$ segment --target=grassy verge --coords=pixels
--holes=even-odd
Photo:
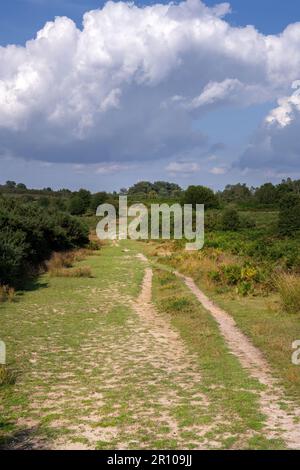
[[[169,245],[165,244],[158,246],[147,246],[148,255],[155,254],[155,260],[168,266],[172,267],[193,278],[198,286],[210,297],[233,316],[238,326],[264,354],[271,366],[274,373],[279,379],[289,395],[300,403],[300,366],[293,365],[291,358],[293,352],[292,343],[300,338],[300,314],[290,314],[286,312],[278,294],[266,291],[254,290],[252,295],[244,296],[238,295],[235,289],[221,289],[207,277],[207,273],[220,263],[227,263],[227,257],[231,263],[231,255],[225,252],[220,253],[214,258],[203,253],[189,254],[182,249],[172,252]]]
[[[254,448],[259,449],[282,448],[284,444],[279,440],[266,440],[263,430],[264,417],[259,413],[258,396],[258,391],[261,386],[257,381],[249,377],[247,373],[240,365],[237,359],[230,354],[214,320],[199,304],[187,288],[171,273],[156,267],[154,281],[154,300],[161,314],[167,312],[171,319],[172,325],[180,332],[181,336],[191,352],[196,354],[203,374],[203,391],[210,397],[212,404],[207,416],[216,416],[220,413],[227,418],[227,424],[220,424],[220,432],[224,432],[224,425],[228,433],[228,437],[223,439],[223,448]]]

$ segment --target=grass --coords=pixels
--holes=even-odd
[[[289,313],[294,314],[300,314],[300,280],[299,276],[288,274],[281,274],[277,279],[276,284],[281,300],[283,308]]]
[[[92,277],[92,272],[90,266],[80,266],[72,269],[73,263],[84,260],[87,256],[91,255],[91,251],[86,249],[80,249],[75,251],[64,252],[54,253],[46,264],[48,273],[52,277]]]
[[[280,298],[275,293],[264,297],[260,296],[253,296],[245,299],[237,296],[230,296],[222,294],[217,294],[212,291],[207,291],[214,299],[217,303],[231,314],[239,327],[263,353],[271,366],[274,374],[279,379],[286,390],[288,395],[300,404],[300,398],[299,394],[300,386],[300,367],[293,364],[291,358],[293,352],[292,343],[296,340],[300,339],[300,315],[295,315],[288,314],[282,310]]]
[[[217,249],[210,248],[197,253],[187,253],[182,248],[174,250],[174,244],[167,242],[170,255],[166,257],[161,256],[161,246],[156,244],[148,244],[147,251],[156,261],[174,268],[193,278],[198,286],[211,298],[233,316],[238,326],[264,354],[271,366],[274,373],[279,379],[289,395],[299,402],[300,378],[300,367],[293,364],[291,358],[293,352],[292,343],[300,338],[300,316],[298,307],[299,295],[299,276],[284,274],[279,277],[277,282],[279,293],[269,289],[254,288],[251,295],[245,297],[239,293],[235,286],[229,288],[213,281],[208,273],[216,271],[219,265],[223,266],[236,264],[237,260],[231,253]],[[266,282],[276,283],[274,278]]]
[[[240,365],[237,359],[230,354],[214,320],[199,304],[189,292],[182,282],[169,272],[156,268],[155,272],[154,297],[156,304],[162,315],[166,312],[171,316],[172,325],[179,331],[181,336],[189,348],[190,352],[196,354],[202,371],[203,379],[203,391],[207,392],[212,402],[215,416],[219,413],[227,417],[228,423],[221,423],[219,430],[220,434],[224,433],[224,425],[231,436],[223,439],[223,448],[250,448],[267,449],[272,447],[279,448],[285,447],[280,439],[271,441],[266,439],[262,431],[264,418],[259,412],[258,397],[258,390],[262,387],[257,381],[249,377],[247,373]],[[181,406],[176,411],[178,418],[184,423],[191,422],[195,424],[195,411],[193,407]],[[207,414],[201,417],[203,424],[210,422],[212,409],[207,408]],[[216,431],[211,437],[212,440],[216,438]],[[247,432],[252,435],[249,439]]]
[[[218,448],[283,448],[281,439],[267,440],[263,432],[264,418],[259,411],[258,400],[260,384],[249,376],[235,357],[231,355],[213,319],[200,306],[184,285],[169,272],[157,268],[154,272],[154,300],[165,322],[178,331],[187,349],[187,361],[179,365],[170,353],[168,344],[158,337],[155,324],[142,320],[133,308],[135,300],[140,291],[145,265],[135,255],[146,247],[143,243],[124,241],[118,246],[106,246],[101,250],[75,260],[55,261],[53,269],[76,269],[89,267],[94,277],[52,277],[49,272],[40,277],[38,285],[30,290],[17,293],[16,302],[0,304],[1,338],[7,345],[7,370],[16,371],[14,384],[6,381],[0,389],[0,446],[8,447],[12,443],[40,448],[44,445],[63,447],[76,444],[98,449],[127,448],[169,449]]]
[[[16,374],[6,366],[4,365],[0,365],[0,387],[6,386],[15,383],[16,378]]]

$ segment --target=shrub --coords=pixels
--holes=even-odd
[[[71,267],[74,259],[74,256],[72,252],[67,252],[65,253],[54,253],[51,257],[46,263],[47,268],[50,273],[53,271],[60,269],[65,268]]]
[[[293,235],[296,231],[300,230],[300,199],[298,195],[292,194],[287,194],[280,202],[280,209],[278,225],[279,232],[283,235]]]
[[[221,267],[221,272],[223,277],[225,281],[228,285],[237,285],[238,283],[241,279],[241,267],[238,265],[227,265]]]
[[[217,208],[219,204],[218,199],[214,193],[211,189],[204,186],[189,186],[184,193],[183,198],[183,204],[192,204],[194,208],[198,204],[204,204],[206,209],[211,208]]]
[[[62,212],[58,212],[52,208],[42,208],[36,203],[24,203],[16,200],[0,198],[0,283],[14,286],[18,285],[26,273],[33,267],[38,265],[50,256],[51,252],[68,250],[82,246],[88,243],[88,227],[76,218]]]
[[[289,313],[300,313],[300,280],[299,276],[288,274],[281,274],[277,279],[276,284],[281,300],[283,306],[285,310]]]
[[[80,267],[72,268],[74,262],[83,260],[89,253],[89,251],[84,249],[80,249],[80,250],[68,252],[58,253],[54,253],[51,257],[46,263],[47,269],[51,277],[92,277],[91,270],[90,266],[84,266]]]
[[[238,213],[235,209],[231,208],[227,208],[223,213],[221,219],[221,226],[222,230],[229,231],[236,231],[239,229],[240,225],[240,219]]]

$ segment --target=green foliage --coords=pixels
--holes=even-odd
[[[231,287],[235,287],[237,294],[244,296],[254,292],[255,286],[264,281],[264,276],[261,270],[257,267],[251,265],[247,263],[243,265],[237,264],[233,264],[221,265],[217,270],[209,272],[209,278],[214,282],[219,285]]]
[[[70,199],[69,206],[70,213],[73,215],[81,215],[85,214],[89,207],[92,201],[92,196],[90,192],[84,189],[81,189],[77,192],[73,193]]]
[[[154,199],[158,196],[163,197],[177,197],[181,194],[181,190],[180,186],[176,184],[163,181],[157,181],[153,183],[146,181],[140,181],[129,188],[128,193],[129,196],[132,195],[144,197],[153,197]]]
[[[239,229],[240,225],[240,220],[238,212],[236,210],[232,208],[227,208],[223,213],[221,219],[221,226],[222,230],[229,231],[236,231]]]
[[[275,186],[271,183],[267,183],[256,189],[255,196],[256,200],[261,204],[267,204],[265,205],[272,204],[276,204],[278,199],[278,193]]]
[[[296,195],[291,193],[284,196],[281,200],[280,205],[280,209],[278,225],[279,232],[284,235],[292,235],[296,233],[296,232],[300,230],[300,197]]]
[[[184,193],[183,198],[183,204],[192,204],[194,208],[198,204],[204,204],[206,209],[218,207],[218,199],[214,193],[211,189],[204,186],[189,186]]]
[[[84,200],[77,194],[76,194],[71,197],[69,205],[69,210],[72,215],[82,215],[86,212],[86,208],[87,208]]]
[[[82,222],[66,213],[60,212],[45,208],[43,209],[35,203],[23,203],[14,199],[10,200],[0,199],[0,284],[8,284],[15,285],[28,269],[29,266],[37,265],[48,257],[52,251],[66,250],[83,245],[88,242],[88,229]]]
[[[93,194],[91,198],[90,208],[95,215],[98,206],[106,202],[108,198],[108,194],[105,192],[98,192],[94,194]]]
[[[250,190],[246,185],[247,184],[243,184],[237,183],[239,184],[231,185],[227,185],[221,195],[222,200],[228,203],[239,202],[246,202],[250,200],[252,196],[252,194]]]

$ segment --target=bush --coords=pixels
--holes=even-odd
[[[283,306],[285,310],[289,313],[300,313],[300,278],[297,276],[289,274],[282,274],[277,278],[276,284],[281,300]]]
[[[214,193],[211,189],[204,186],[189,186],[184,193],[183,198],[183,204],[192,204],[195,209],[196,204],[204,204],[206,209],[213,208],[217,208],[219,204],[218,199]]]
[[[82,260],[88,255],[88,250],[82,250],[84,249],[73,252],[57,253],[53,254],[49,261],[46,262],[47,269],[51,277],[92,277],[91,270],[89,266],[87,266],[72,268],[73,262]]]
[[[36,203],[25,203],[15,200],[0,199],[0,284],[8,284],[14,286],[19,284],[25,273],[33,266],[37,266],[51,255],[52,251],[59,251],[68,250],[85,245],[88,241],[88,227],[83,224],[80,220],[65,213],[56,211],[50,208],[42,208]]]
[[[290,194],[281,199],[280,205],[280,209],[278,225],[279,232],[283,235],[293,235],[300,230],[300,199],[298,195]]]
[[[221,219],[221,226],[222,230],[229,231],[236,231],[239,229],[240,225],[240,220],[238,212],[236,210],[232,208],[227,208],[223,213]]]

